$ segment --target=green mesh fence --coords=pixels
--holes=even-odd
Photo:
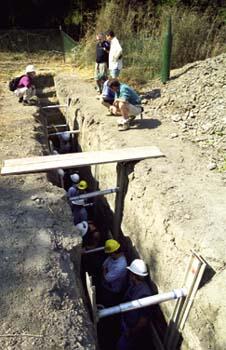
[[[62,42],[62,46],[64,55],[64,60],[74,60],[75,55],[75,51],[77,46],[78,45],[76,41],[72,40],[74,39],[66,33],[61,29],[60,30]]]
[[[43,29],[35,30],[10,30],[0,30],[0,52],[6,51],[11,52],[21,52],[36,53],[40,51],[54,51],[62,54],[62,50],[61,37],[58,29],[48,30]]]

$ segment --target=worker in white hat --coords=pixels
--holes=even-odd
[[[88,227],[88,223],[87,221],[83,221],[75,225],[75,227],[80,235],[82,236],[80,237],[84,237],[87,234],[89,226]]]
[[[28,66],[27,64],[25,71],[25,75],[21,76],[17,85],[17,87],[15,91],[14,92],[19,99],[19,102],[23,102],[23,105],[27,106],[32,105],[34,105],[35,101],[33,97],[36,95],[36,89],[34,83],[34,78],[36,74],[36,71],[34,65],[30,64]]]
[[[150,331],[149,327],[150,317],[152,310],[150,307],[141,308],[123,313],[121,319],[121,326],[122,332],[120,338],[118,342],[117,350],[123,350],[128,349],[139,350],[152,349],[149,337]],[[152,292],[146,280],[148,273],[147,267],[144,261],[140,259],[135,259],[127,268],[129,271],[129,286],[123,298],[122,302],[127,302],[140,299],[146,297],[151,296]]]
[[[64,132],[63,132],[58,136],[59,138],[59,144],[60,142],[59,149],[60,153],[70,153],[72,149],[71,140],[71,136],[70,132],[66,131]]]

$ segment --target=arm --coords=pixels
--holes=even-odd
[[[106,282],[111,283],[118,279],[121,275],[125,269],[125,266],[123,265],[118,265],[114,266],[111,270],[110,268],[110,271],[106,271],[104,275],[104,279],[105,277]]]

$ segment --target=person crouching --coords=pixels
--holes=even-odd
[[[26,106],[27,105],[33,105],[32,96],[33,98],[36,94],[36,89],[33,81],[36,74],[36,72],[34,66],[30,64],[26,67],[25,71],[25,75],[23,75],[19,81],[19,82],[15,91],[14,92],[19,99],[19,102]]]

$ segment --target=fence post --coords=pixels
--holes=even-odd
[[[165,84],[168,79],[169,81],[170,73],[170,63],[171,59],[172,39],[172,34],[171,17],[168,18],[167,28],[166,32],[165,32],[163,40],[162,59],[161,79],[162,83]]]
[[[65,64],[65,54],[64,41],[62,29],[61,24],[59,27],[61,39],[62,46],[63,56],[63,61]]]

